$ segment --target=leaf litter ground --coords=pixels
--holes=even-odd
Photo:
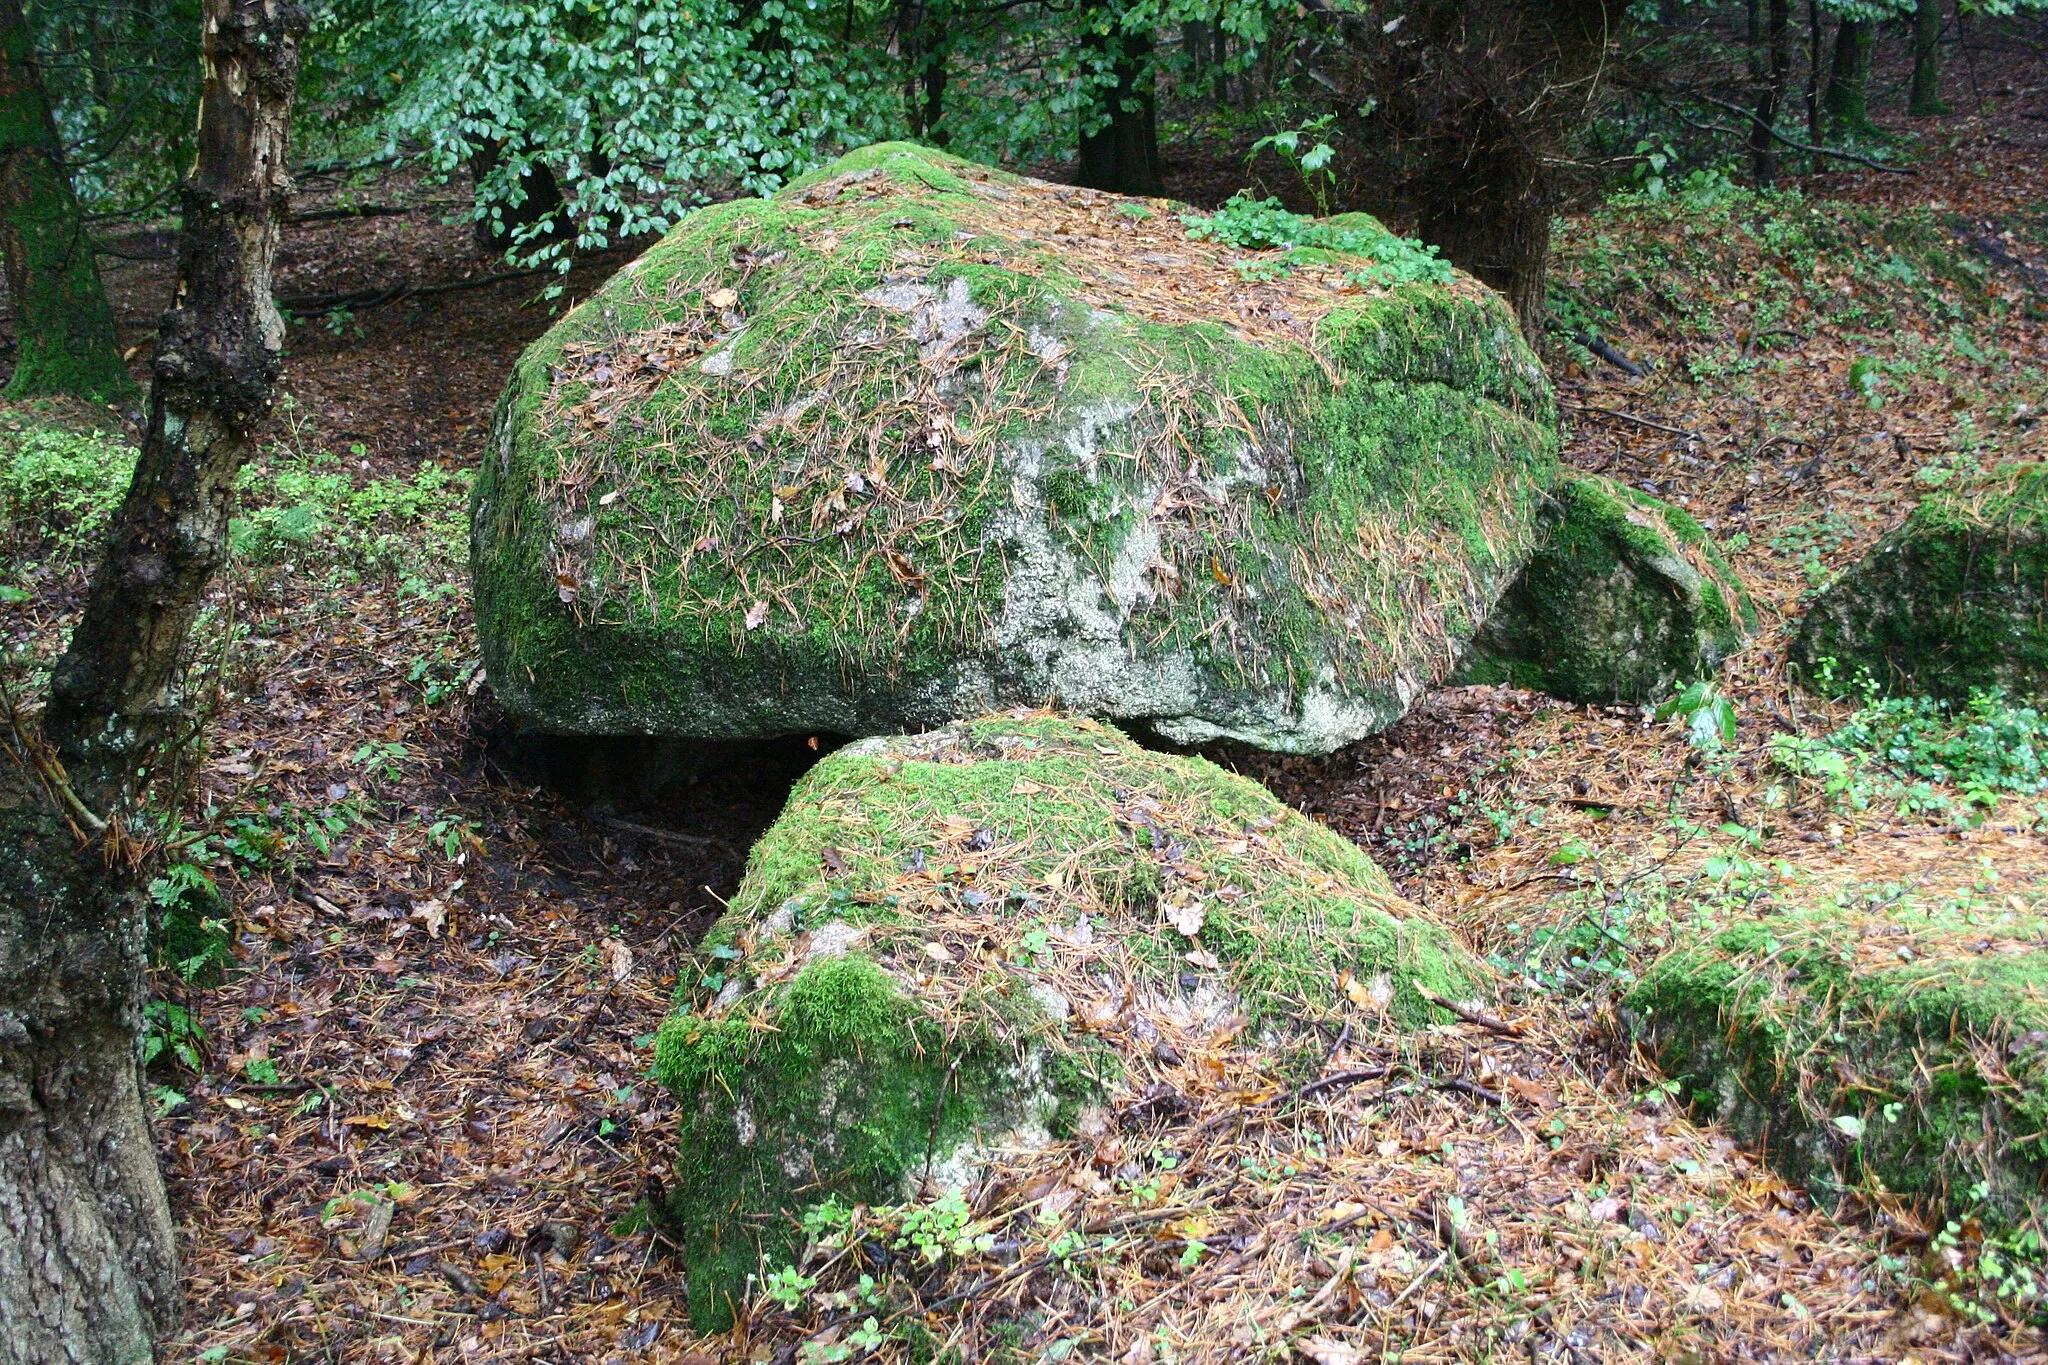
[[[1291,1342],[1298,1358],[1769,1359],[2037,1359],[2037,1338],[2005,1316],[1958,1314],[1911,1210],[1857,1209],[1838,1222],[1667,1104],[1659,1077],[1617,1042],[1609,989],[1558,944],[1618,889],[1682,900],[1727,852],[1723,821],[1765,831],[1751,861],[1784,861],[1767,894],[1785,898],[1854,878],[1946,897],[1987,883],[2033,895],[2048,876],[2048,849],[2025,803],[2008,802],[1976,828],[1883,807],[1848,812],[1806,793],[1773,810],[1764,744],[1773,732],[1825,733],[1841,716],[1785,686],[1782,624],[1770,624],[1725,680],[1742,722],[1730,763],[1697,767],[1676,735],[1642,717],[1481,688],[1441,694],[1389,734],[1326,760],[1236,760],[1379,856],[1410,895],[1492,954],[1553,986],[1510,985],[1484,1018],[1391,1038],[1354,999],[1319,1080],[1282,1086],[1252,1053],[1193,1054],[1089,1137],[1026,1157],[977,1212],[1005,1232],[989,1250],[900,1280],[898,1307],[970,1358],[992,1358],[1020,1304],[1038,1313],[1023,1358],[1224,1359]],[[235,914],[235,968],[217,989],[166,986],[208,1029],[204,1076],[157,1071],[184,1096],[159,1126],[187,1261],[188,1326],[171,1357],[238,1360],[779,1359],[845,1342],[857,1317],[819,1294],[796,1316],[763,1299],[737,1338],[692,1341],[658,1239],[612,1231],[667,1161],[670,1102],[646,1081],[646,1044],[717,900],[804,754],[777,755],[622,812],[534,785],[532,761],[501,743],[482,696],[428,701],[411,661],[472,652],[462,613],[369,577],[348,589],[284,572],[242,585],[237,614],[257,632],[233,657],[199,790],[219,820],[357,800],[365,815],[328,848],[223,881]],[[1846,384],[1856,349],[1821,327],[1771,349],[1772,368],[1681,383],[1669,362],[1644,381],[1562,367],[1573,464],[1653,486],[1738,535],[1737,567],[1773,622],[1902,515],[1916,469],[1987,426],[2044,363],[2039,297],[2027,271],[1994,262],[1990,284],[2012,301],[1995,338],[2009,362],[1892,370],[1880,409]],[[319,381],[308,409],[336,442],[361,438],[375,470],[470,461],[494,379],[532,330],[503,286],[487,307],[433,309],[445,328],[369,314],[364,338],[309,336],[294,369]],[[1991,95],[1988,112],[1915,125],[1956,139],[1916,180],[1855,173],[1814,183],[1812,191],[1900,212],[1934,199],[2038,269],[2041,242],[2018,228],[2048,200],[2041,131]],[[345,378],[372,364],[433,371],[452,327],[491,334],[450,368],[469,408],[444,414],[419,385],[361,421],[344,412]],[[48,647],[75,604],[76,584],[50,583],[6,612],[10,637]],[[1646,320],[1613,339],[1661,361],[1681,345],[1751,362],[1762,342],[1671,337]],[[634,755],[544,754],[553,775],[632,766]],[[324,226],[301,268],[363,268]],[[405,227],[401,242],[459,256],[457,231]],[[2007,454],[2039,454],[2039,425],[1998,428]],[[432,826],[451,818],[483,844],[445,843]],[[1674,930],[1648,923],[1617,965]],[[1081,1237],[1085,1254],[1048,1258],[1063,1231]]]

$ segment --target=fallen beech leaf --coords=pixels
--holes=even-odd
[[[444,904],[439,898],[431,898],[424,901],[412,903],[410,917],[423,923],[432,938],[438,938],[446,924],[447,912]]]
[[[1319,1337],[1295,1342],[1295,1348],[1299,1354],[1316,1365],[1356,1365],[1365,1359],[1364,1353],[1358,1349],[1327,1337]]]
[[[393,1119],[382,1115],[352,1115],[343,1120],[343,1126],[363,1128],[381,1131],[390,1129],[393,1125]]]

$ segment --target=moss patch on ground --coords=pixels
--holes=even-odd
[[[1803,683],[1843,696],[1867,677],[1881,690],[1963,701],[1972,691],[1999,688],[2019,697],[2048,698],[2048,465],[2012,465],[1929,493],[1906,521],[1814,600],[1794,642],[1791,663]]]
[[[1904,887],[1887,887],[1735,923],[1660,960],[1624,1002],[1632,1030],[1704,1116],[1720,1119],[1740,1141],[1761,1147],[1778,1170],[1829,1202],[1855,1195],[1980,1216],[2006,1226],[2035,1222],[2040,1213],[2048,1160],[2048,954],[2040,947],[2048,905],[2037,886],[2031,898],[1961,895],[1940,904],[1926,904]]]
[[[702,971],[658,1036],[656,1071],[683,1103],[676,1190],[668,1208],[691,1274],[691,1311],[701,1326],[723,1323],[764,1264],[783,1264],[801,1239],[795,1215],[825,1198],[879,1204],[970,1181],[998,1148],[1036,1145],[1070,1132],[1080,1112],[1142,1082],[1159,1056],[1224,1055],[1239,1038],[1318,1067],[1326,1044],[1311,1028],[1357,997],[1398,1028],[1446,1018],[1427,997],[1469,998],[1482,974],[1453,937],[1394,895],[1382,873],[1352,844],[1206,760],[1149,753],[1109,727],[1043,711],[989,717],[915,737],[868,740],[827,757],[797,786],[782,817],[754,849],[742,888],[702,946]]]
[[[860,151],[775,196],[701,209],[536,343],[515,368],[478,488],[473,559],[480,634],[492,685],[517,714],[551,730],[737,737],[817,730],[854,734],[910,731],[999,704],[1057,698],[1071,709],[1161,724],[1187,743],[1227,735],[1280,748],[1328,748],[1388,723],[1437,680],[1524,556],[1554,466],[1554,400],[1502,302],[1469,280],[1371,290],[1349,280],[1367,257],[1339,252],[1274,281],[1241,278],[1242,253],[1188,239],[1171,214],[1123,215],[1133,201],[1026,180],[903,143]]]
[[[1611,479],[1578,475],[1559,484],[1539,524],[1540,548],[1485,622],[1459,681],[1521,685],[1579,702],[1625,703],[1663,700],[1677,686],[1710,676],[1756,624],[1755,608],[1711,535],[1684,510]]]

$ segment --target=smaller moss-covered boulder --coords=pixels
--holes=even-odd
[[[1622,703],[1662,700],[1678,685],[1709,677],[1757,623],[1753,605],[1710,535],[1693,517],[1673,505],[1604,477],[1579,475],[1560,483],[1539,520],[1539,550],[1488,617],[1457,680],[1468,683],[1513,683],[1577,702]]]
[[[1883,538],[1867,555],[1813,601],[1795,641],[1790,661],[1803,682],[1840,696],[1867,677],[1887,691],[1961,700],[1973,690],[1998,688],[2026,697],[2048,697],[2048,465],[2007,466],[1990,475],[1941,488],[1924,498],[1902,527]]]
[[[1481,972],[1453,938],[1394,895],[1383,874],[1352,844],[1208,761],[1149,753],[1105,725],[1029,711],[963,723],[921,736],[867,739],[825,758],[796,788],[782,817],[755,848],[742,887],[702,946],[705,973],[658,1035],[656,1073],[682,1101],[678,1178],[666,1225],[684,1241],[692,1317],[707,1330],[727,1322],[753,1274],[791,1259],[802,1209],[826,1201],[886,1204],[971,1183],[999,1149],[1043,1145],[1089,1108],[1195,1057],[1219,1058],[1248,1042],[1319,1062],[1324,1045],[1307,1031],[1355,994],[1401,1025],[1436,1016],[1418,985],[1446,999],[1470,995]]]
[[[1624,1002],[1629,1026],[1702,1112],[1723,1122],[1740,1142],[1761,1147],[1781,1173],[1831,1203],[1850,1193],[1892,1195],[1931,1210],[1970,1211],[2010,1226],[2043,1213],[2048,1171],[2048,954],[2039,947],[2045,927],[2037,911],[1926,906],[1892,894],[1859,908],[1779,913],[1727,929],[1662,959]]]

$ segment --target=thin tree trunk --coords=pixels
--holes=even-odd
[[[280,0],[205,0],[197,166],[183,188],[178,283],[156,347],[148,425],[131,485],[111,524],[80,622],[53,677],[39,735],[15,716],[8,763],[0,764],[0,1227],[0,1365],[149,1360],[152,1338],[177,1320],[175,1243],[140,1091],[140,1046],[147,936],[142,805],[156,760],[190,725],[179,686],[186,641],[207,584],[224,556],[232,486],[270,404],[282,358],[283,325],[271,298],[272,263],[288,197],[286,145],[305,12]]]
[[[1917,0],[1914,16],[1914,67],[1908,111],[1915,115],[1941,115],[1952,111],[1941,98],[1939,42],[1943,23],[1940,0]]]
[[[1805,100],[1809,140],[1818,143],[1824,140],[1825,132],[1822,117],[1821,93],[1823,86],[1823,24],[1818,0],[1807,0],[1808,39],[1807,48],[1808,72],[1804,96]]]
[[[114,315],[107,300],[63,158],[63,150],[39,72],[20,0],[0,0],[0,252],[13,305],[17,347],[15,372],[4,393],[10,399],[62,393],[97,402],[130,401],[138,391],[120,356]]]
[[[1112,13],[1106,32],[1090,31],[1087,38],[1090,48],[1110,65],[1115,79],[1096,108],[1084,112],[1077,181],[1079,185],[1126,194],[1156,196],[1164,194],[1163,175],[1158,151],[1150,37],[1125,30]],[[1107,119],[1091,132],[1088,125]]]
[[[1789,87],[1791,63],[1790,38],[1790,0],[1770,0],[1767,40],[1767,67],[1765,83],[1753,115],[1749,149],[1752,180],[1760,187],[1768,187],[1774,184],[1778,174],[1778,145],[1773,135]]]
[[[1831,132],[1838,136],[1867,134],[1873,130],[1867,111],[1867,85],[1871,65],[1874,24],[1869,20],[1844,16],[1838,25],[1824,102]]]
[[[898,39],[906,67],[905,104],[912,135],[935,146],[945,146],[950,133],[943,125],[946,92],[949,80],[951,38],[948,29],[951,16],[935,4],[913,4],[898,8]]]

